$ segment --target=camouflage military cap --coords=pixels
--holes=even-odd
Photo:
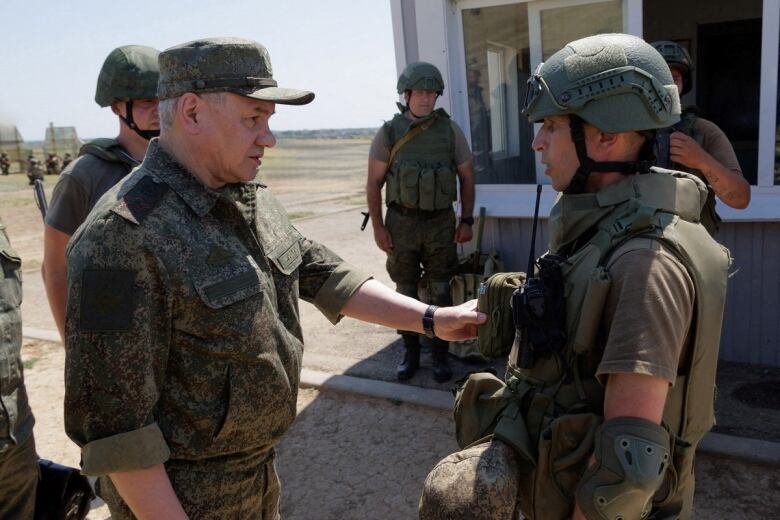
[[[129,45],[115,48],[106,58],[99,74],[96,89],[95,100],[99,106],[106,107],[116,100],[151,99],[156,97],[157,84],[159,76],[158,61],[159,51],[153,48],[139,45]]]
[[[520,467],[516,453],[505,444],[499,441],[493,441],[488,443],[480,444],[450,455],[439,462],[429,474],[426,480],[419,507],[419,520],[513,520],[517,517]]]
[[[197,40],[166,49],[159,56],[160,80],[158,87],[158,96],[161,100],[177,97],[187,92],[201,93],[216,92],[229,92],[256,99],[290,105],[302,105],[311,102],[315,94],[308,91],[279,87],[273,77],[269,53],[263,45],[247,39],[222,37]]]

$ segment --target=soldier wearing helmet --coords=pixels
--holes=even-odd
[[[696,107],[690,107],[683,110],[680,121],[670,128],[668,138],[659,139],[659,158],[664,167],[668,162],[670,167],[697,175],[708,187],[708,199],[701,216],[702,222],[714,237],[718,231],[721,220],[716,210],[715,195],[728,206],[738,209],[747,207],[751,196],[749,183],[745,180],[732,145],[722,130],[713,122],[698,116]],[[658,41],[651,44],[662,55],[669,66],[675,83],[681,96],[689,92],[692,87],[693,62],[687,50],[675,42],[669,41]]]
[[[511,298],[519,332],[510,353],[505,381],[486,373],[471,375],[457,393],[455,409],[456,432],[462,451],[444,458],[429,474],[420,504],[421,519],[515,519],[519,513],[534,520],[641,518],[691,518],[694,484],[693,467],[696,445],[713,424],[713,394],[729,258],[728,252],[713,240],[699,220],[707,187],[695,175],[654,167],[653,134],[677,122],[680,111],[678,93],[669,69],[656,49],[637,37],[608,33],[571,42],[540,65],[529,81],[524,111],[530,121],[543,123],[531,146],[540,155],[554,189],[560,192],[549,219],[549,252],[537,261],[534,276]]]
[[[445,87],[441,74],[435,66],[426,62],[415,62],[406,66],[398,79],[397,92],[404,97],[405,104],[398,104],[400,111],[379,129],[371,144],[366,191],[376,245],[387,254],[387,270],[399,293],[417,298],[419,282],[424,273],[428,283],[431,303],[437,306],[450,305],[449,280],[455,273],[457,262],[456,244],[470,241],[472,237],[474,194],[474,182],[472,156],[462,131],[443,109],[435,109],[435,104]],[[401,331],[406,355],[397,369],[397,379],[406,380],[412,377],[420,366],[420,339],[417,333]],[[433,376],[438,383],[451,379],[452,372],[447,363],[449,343],[434,337],[431,344]],[[458,199],[458,179],[460,187],[461,215],[457,224],[452,204]],[[386,217],[382,215],[381,189],[386,186]]]
[[[107,56],[98,75],[95,100],[100,107],[109,107],[119,120],[119,135],[115,138],[94,139],[82,147],[77,158],[64,169],[54,189],[45,222],[43,275],[50,306],[60,333],[64,337],[65,306],[67,297],[65,251],[69,238],[81,224],[100,197],[142,161],[150,140],[159,134],[158,100],[156,91],[159,74],[157,59],[159,51],[149,47],[137,45],[127,45],[115,49]]]

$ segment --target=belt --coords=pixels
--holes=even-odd
[[[429,217],[438,216],[453,211],[451,207],[437,210],[424,210],[417,208],[411,208],[402,206],[396,203],[389,204],[387,209],[395,211],[405,216],[418,216]]]

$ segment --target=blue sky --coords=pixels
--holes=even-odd
[[[117,133],[118,121],[108,108],[102,110],[94,101],[94,90],[98,73],[104,59],[114,47],[129,44],[141,44],[163,49],[190,40],[212,36],[235,36],[253,39],[265,45],[271,54],[274,76],[280,85],[311,90],[316,93],[316,100],[306,107],[279,106],[271,124],[276,130],[360,127],[377,127],[394,112],[396,72],[389,0],[288,0],[278,1],[256,0],[173,0],[114,2],[87,0],[1,0],[0,10],[0,124],[16,124],[25,140],[41,140],[50,121],[59,126],[75,126],[81,138],[111,136]]]

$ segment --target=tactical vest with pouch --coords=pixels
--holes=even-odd
[[[488,318],[486,323],[478,327],[478,344],[480,353],[485,357],[494,358],[506,355],[511,349],[515,335],[515,327],[509,303],[515,290],[520,287],[525,280],[525,273],[516,272],[496,273],[480,284],[478,298],[478,310],[486,314]]]
[[[470,402],[458,402],[461,417],[473,422],[469,425],[456,424],[457,429],[473,433],[458,440],[467,445],[491,435],[507,443],[525,458],[532,470],[521,478],[522,513],[530,520],[562,519],[571,516],[576,486],[588,463],[603,413],[604,391],[595,374],[602,356],[605,336],[602,326],[602,314],[611,283],[609,269],[615,259],[629,251],[648,248],[648,240],[629,240],[642,237],[661,242],[686,268],[695,286],[695,299],[693,325],[674,386],[670,388],[662,420],[672,439],[673,459],[662,486],[653,498],[653,511],[661,518],[690,518],[693,494],[693,457],[698,442],[714,423],[714,384],[730,256],[727,250],[715,242],[698,222],[707,191],[703,183],[688,174],[653,168],[651,173],[632,176],[595,194],[561,195],[550,214],[550,251],[567,259],[562,265],[566,299],[566,342],[563,350],[536,357],[530,369],[519,368],[520,343],[516,338],[509,357],[506,382],[514,397],[510,399],[500,390],[489,386],[489,393],[466,391],[471,381],[467,381],[458,398],[468,397]],[[500,400],[501,409],[483,403]],[[489,417],[480,415],[480,406]]]
[[[402,114],[396,114],[394,119],[384,124],[385,142],[390,150],[409,133],[416,132],[412,137],[402,143],[391,160],[386,179],[386,202],[388,206],[395,204],[408,208],[414,208],[429,211],[451,208],[457,197],[456,167],[454,159],[454,136],[449,115],[442,109],[436,109],[429,116],[412,121]]]

